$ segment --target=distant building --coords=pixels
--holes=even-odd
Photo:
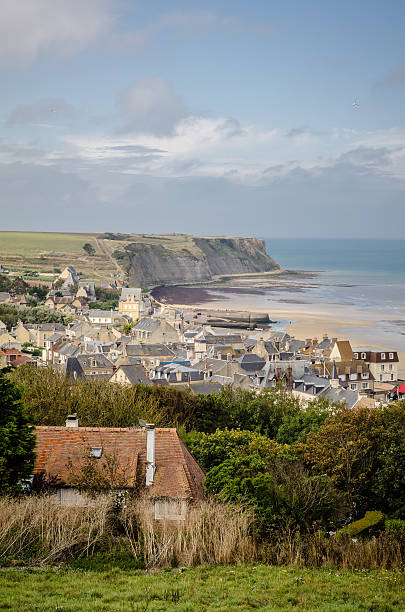
[[[368,366],[376,382],[387,382],[396,381],[398,377],[398,367],[399,359],[397,351],[373,351],[359,348],[361,349],[355,349],[354,354],[355,359],[363,360]]]
[[[141,288],[122,288],[120,297],[118,307],[119,312],[130,317],[133,321],[137,322],[140,316],[141,307],[142,293]]]

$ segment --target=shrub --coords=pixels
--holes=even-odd
[[[390,532],[396,532],[400,531],[405,533],[405,520],[397,519],[386,519],[385,522],[385,529]]]
[[[369,532],[373,528],[380,524],[383,521],[384,517],[383,513],[379,511],[367,511],[364,517],[358,520],[353,522],[346,526],[337,533],[342,534],[346,534],[352,537],[360,534],[364,535],[364,532]]]

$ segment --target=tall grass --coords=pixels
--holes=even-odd
[[[322,532],[307,534],[288,532],[281,534],[273,543],[264,545],[261,552],[265,561],[274,565],[286,565],[294,567],[319,567],[323,566],[346,569],[384,569],[399,568],[403,566],[405,559],[405,538],[402,534],[397,536],[383,531],[378,535],[365,539],[353,539],[349,537],[328,537]]]
[[[185,521],[155,521],[151,503],[146,499],[129,500],[119,508],[110,497],[100,497],[88,507],[66,507],[55,505],[49,496],[17,499],[0,498],[0,565],[14,561],[27,564],[51,564],[100,554],[107,555],[122,550],[129,558],[139,560],[147,567],[214,565],[261,561],[273,565],[346,568],[389,569],[403,566],[405,555],[405,534],[382,532],[377,536],[363,540],[359,539],[328,537],[323,533],[305,534],[289,532],[281,533],[271,542],[259,543],[254,536],[254,514],[247,508],[208,501],[190,508]]]
[[[29,497],[19,500],[0,498],[0,560],[5,558],[18,559],[38,563],[52,563],[65,558],[70,555],[89,554],[105,535],[106,529],[109,501],[101,498],[97,504],[89,507],[64,507],[55,505],[49,496],[42,497]]]
[[[137,546],[138,553],[142,554],[147,567],[164,566],[195,566],[203,564],[228,564],[252,561],[257,557],[257,550],[255,541],[251,534],[254,517],[251,511],[242,507],[223,504],[213,501],[205,502],[190,509],[185,521],[154,521],[153,510],[147,500],[140,500],[126,511],[124,522],[133,541],[134,523],[137,527],[139,535]]]

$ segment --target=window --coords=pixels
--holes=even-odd
[[[381,364],[381,371],[384,371],[385,367],[384,369],[384,364]]]
[[[394,354],[393,353],[389,353],[389,357],[390,361],[392,359],[394,359]]]
[[[356,390],[357,388],[357,383],[354,383],[350,384],[351,391],[352,390]]]
[[[367,389],[368,387],[368,382],[362,382],[362,389]]]
[[[361,353],[361,359],[366,359],[366,353],[362,352],[364,353]]]
[[[392,371],[393,367],[393,365],[391,364],[389,364],[389,370]]]
[[[358,352],[354,353],[354,358],[357,359],[358,359],[358,353],[356,353]]]
[[[102,447],[92,447],[91,450],[91,457],[97,458],[101,458],[102,454]]]
[[[394,375],[392,374],[390,376],[392,382],[394,379]]]
[[[381,353],[381,359],[384,360],[385,360],[386,356],[386,354],[385,353]]]
[[[362,378],[364,379],[368,379],[369,377],[369,373],[367,372],[363,372],[362,374]]]

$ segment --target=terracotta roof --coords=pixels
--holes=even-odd
[[[141,428],[117,428],[37,426],[36,431],[37,439],[35,473],[45,472],[47,476],[58,476],[62,484],[69,484],[68,464],[70,459],[75,465],[80,462],[89,447],[102,447],[104,455],[115,455],[126,479],[126,486],[131,487],[135,485],[137,470],[145,479],[146,461],[146,430]],[[205,474],[182,441],[175,428],[156,428],[155,443],[155,457],[156,469],[153,485],[148,488],[149,495],[154,498],[165,497],[179,499],[202,499],[204,492],[204,484]]]

